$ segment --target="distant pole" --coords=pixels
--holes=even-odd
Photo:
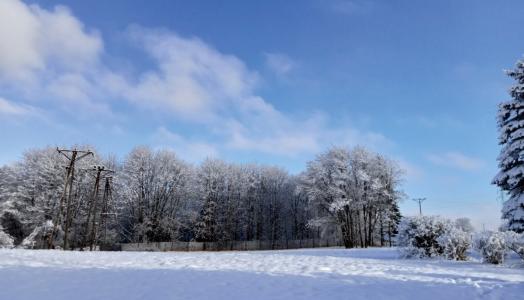
[[[425,198],[415,198],[411,200],[414,200],[412,201],[418,202],[419,208],[419,213],[422,217],[422,211],[421,207],[422,203],[423,202],[427,199]]]

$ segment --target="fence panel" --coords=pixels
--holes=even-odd
[[[311,248],[326,247],[343,246],[342,242],[336,239],[308,239],[304,240],[286,240],[264,241],[257,240],[251,241],[236,241],[214,242],[185,242],[179,241],[148,243],[123,243],[107,249],[112,249],[124,251],[246,251],[267,250],[290,249]]]

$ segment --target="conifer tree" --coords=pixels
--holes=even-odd
[[[493,180],[493,185],[494,183],[509,194],[509,199],[503,204],[502,213],[502,219],[507,220],[507,229],[518,232],[524,232],[524,59],[517,62],[515,69],[507,71],[507,75],[514,79],[517,82],[510,88],[509,93],[512,99],[506,102],[500,104],[498,117],[499,135],[499,142],[502,147],[498,160],[500,171]]]

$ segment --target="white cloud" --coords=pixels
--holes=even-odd
[[[186,121],[200,123],[208,127],[210,132],[221,138],[228,149],[245,150],[282,155],[294,155],[316,152],[331,144],[345,143],[354,145],[358,143],[377,144],[386,140],[382,135],[369,132],[361,132],[352,128],[333,130],[329,128],[326,116],[313,115],[299,118],[279,111],[270,103],[255,93],[258,74],[248,69],[243,62],[234,56],[222,53],[197,38],[184,38],[175,33],[164,30],[152,30],[135,26],[130,29],[130,36],[157,62],[157,67],[140,75],[135,86],[121,77],[114,80],[114,84],[123,96],[137,105],[158,111],[171,113]]]
[[[92,83],[87,80],[82,74],[74,73],[66,73],[62,74],[57,74],[56,78],[49,82],[46,88],[51,95],[56,96],[62,99],[69,101],[81,102],[90,101],[89,91],[93,91],[93,88]]]
[[[296,68],[297,63],[288,56],[284,54],[278,53],[265,53],[266,64],[269,69],[278,75],[282,76],[286,75]]]
[[[89,67],[92,63],[96,62],[102,49],[102,40],[96,32],[86,32],[82,24],[72,15],[68,9],[62,6],[57,6],[52,10],[45,10],[36,5],[29,6],[18,0],[1,0],[0,5],[0,54],[0,79],[8,80],[12,83],[22,82],[23,84],[38,79],[38,72],[46,72],[53,68],[69,70],[82,70]]]
[[[87,30],[82,22],[73,15],[67,7],[57,6],[49,10],[42,8],[37,5],[28,5],[18,0],[1,0],[0,8],[0,87],[14,95],[21,101],[39,102],[50,110],[57,109],[68,112],[72,116],[84,119],[90,115],[103,113],[105,117],[113,116],[107,99],[111,98],[101,82],[103,75],[106,71],[100,63],[103,52],[103,40],[96,30]]]
[[[135,26],[129,30],[131,38],[156,62],[156,69],[145,72],[140,76],[136,84],[124,85],[123,93],[126,98],[139,105],[156,109],[167,110],[179,116],[192,121],[201,121],[207,119],[215,119],[219,113],[236,104],[249,98],[257,78],[256,73],[248,70],[242,61],[233,56],[223,54],[196,38],[183,38],[175,33],[162,30],[153,30]]]
[[[47,108],[63,110],[78,119],[85,119],[96,113],[98,120],[115,123],[115,113],[119,108],[117,100],[128,101],[133,109],[146,110],[150,119],[155,114],[176,118],[180,121],[200,126],[202,135],[220,142],[222,147],[281,155],[295,155],[318,152],[333,144],[348,144],[383,145],[389,142],[379,133],[359,131],[343,123],[338,129],[328,122],[329,117],[319,114],[300,117],[288,112],[282,112],[256,93],[259,74],[248,68],[245,63],[235,56],[222,53],[196,37],[183,37],[172,31],[131,26],[128,32],[131,43],[138,47],[153,63],[148,69],[129,74],[103,66],[104,43],[97,31],[89,30],[65,7],[59,5],[50,11],[35,5],[29,6],[18,0],[6,0],[0,2],[0,85],[17,88],[34,101],[46,101]],[[156,135],[161,134],[179,148],[185,146],[193,153],[215,153],[217,147],[190,140],[182,136],[168,135],[165,128]],[[290,58],[282,54],[267,54],[268,62],[275,71],[283,74],[291,71],[296,65]]]
[[[485,165],[483,161],[479,159],[472,157],[467,156],[459,152],[449,152],[441,154],[431,154],[427,157],[429,161],[437,165],[455,168],[466,171],[472,171],[477,170],[481,168]]]
[[[335,145],[348,146],[364,145],[374,149],[388,147],[393,143],[379,133],[368,131],[362,131],[345,124],[337,128],[332,128],[327,115],[319,113],[303,118],[293,118],[276,111],[272,114],[262,114],[250,115],[251,122],[230,122],[227,129],[228,141],[226,145],[230,148],[288,156],[295,156],[305,154],[314,154],[324,150],[328,147]]]

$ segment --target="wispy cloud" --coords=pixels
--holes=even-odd
[[[31,115],[35,116],[40,114],[38,110],[34,107],[29,105],[22,104],[18,104],[7,100],[1,97],[0,98],[0,115],[18,117],[27,116],[31,116]]]
[[[483,161],[477,158],[468,156],[459,152],[448,152],[440,154],[431,154],[426,157],[431,162],[437,165],[455,168],[466,171],[472,171],[480,169],[486,164]]]
[[[328,5],[329,9],[333,12],[346,15],[351,15],[355,14],[366,13],[370,11],[375,6],[374,2],[367,0],[333,0],[323,2]]]
[[[462,128],[466,125],[458,118],[454,117],[450,115],[435,115],[431,116],[420,114],[412,114],[407,116],[397,116],[392,120],[397,124],[403,126],[409,126],[411,127],[415,125],[423,127],[429,129],[435,129],[448,128],[457,129]]]
[[[265,53],[266,66],[273,72],[279,76],[283,76],[288,74],[292,71],[297,67],[297,63],[287,55],[280,53]]]
[[[184,159],[193,162],[198,162],[209,157],[218,157],[219,152],[215,145],[202,141],[189,140],[181,135],[177,134],[162,126],[157,128],[153,136],[153,143],[159,148],[170,148],[180,155]]]
[[[408,180],[412,181],[421,180],[424,175],[424,173],[422,169],[416,165],[402,158],[396,158],[397,163],[398,163],[400,168],[405,172],[405,175]]]

